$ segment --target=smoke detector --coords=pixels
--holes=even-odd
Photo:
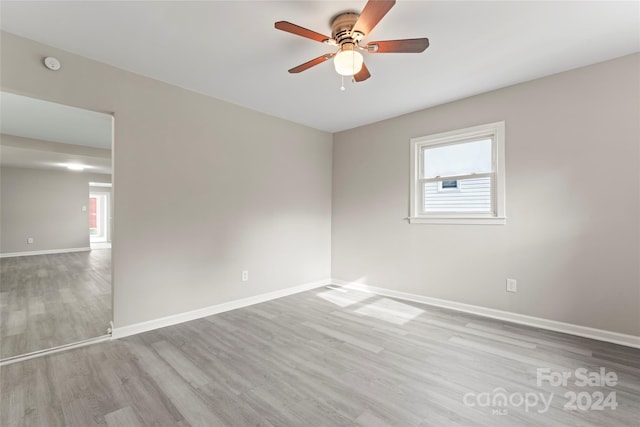
[[[47,57],[45,58],[44,59],[44,64],[49,70],[56,71],[60,69],[61,68],[61,64],[59,60],[57,58],[53,57]]]

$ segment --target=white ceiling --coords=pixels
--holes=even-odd
[[[0,92],[0,133],[28,138],[111,150],[112,140],[112,116],[105,114],[5,92]]]
[[[273,29],[274,21],[286,20],[329,36],[330,17],[345,10],[361,11],[365,1],[253,1],[155,2],[91,1],[19,2],[3,0],[0,4],[2,29],[34,40],[189,89],[326,131],[336,132],[521,82],[640,51],[640,2],[522,1],[479,2],[399,1],[365,41],[423,37],[430,38],[430,46],[423,54],[364,54],[372,78],[356,85],[349,83],[345,92],[339,90],[340,80],[331,63],[325,63],[297,75],[287,74],[288,69],[332,50],[325,45]]]
[[[112,116],[104,114],[0,91],[0,165],[18,167],[65,170],[68,163],[84,164],[87,172],[111,174]]]

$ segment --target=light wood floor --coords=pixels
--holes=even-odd
[[[5,358],[105,335],[111,318],[111,251],[107,249],[83,252],[4,258],[0,259],[0,358]]]
[[[358,292],[323,288],[147,333],[1,367],[1,426],[43,425],[54,426],[135,426],[148,425],[171,426],[437,426],[458,425],[515,426],[526,425],[637,426],[640,419],[640,350],[489,320],[484,318]],[[547,367],[556,372],[585,368],[592,372],[603,368],[618,374],[615,386],[577,387],[573,379],[565,386],[536,385],[536,369]],[[499,416],[472,396],[503,391],[507,395],[531,393],[554,395],[547,413],[541,404],[526,411],[523,406],[497,407],[507,412]],[[616,393],[616,410],[564,410],[566,392]]]

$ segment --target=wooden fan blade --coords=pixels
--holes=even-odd
[[[291,33],[296,35],[314,40],[320,42],[324,42],[330,38],[321,34],[305,28],[299,26],[286,21],[279,21],[274,24],[275,28],[283,31]]]
[[[353,76],[353,77],[356,82],[360,82],[365,80],[372,76],[371,75],[365,64],[363,62],[362,68],[358,73]]]
[[[394,5],[396,0],[369,0],[353,28],[353,31],[362,32],[366,37],[373,29]]]
[[[424,51],[429,46],[429,42],[428,38],[419,38],[417,39],[391,40],[387,41],[377,41],[371,42],[366,45],[368,52],[373,53],[419,53]]]
[[[290,73],[299,73],[308,69],[314,66],[324,62],[331,58],[336,54],[333,53],[329,53],[316,58],[302,64],[287,71]]]

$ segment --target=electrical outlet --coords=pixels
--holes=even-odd
[[[506,282],[506,291],[509,292],[517,292],[517,281],[514,279],[507,279]]]
[[[242,280],[244,282],[248,281],[249,279],[248,273],[249,274],[247,270],[244,271],[242,271],[241,281]]]
[[[33,244],[34,242],[34,238],[32,237],[28,237],[27,240],[27,244]]]

